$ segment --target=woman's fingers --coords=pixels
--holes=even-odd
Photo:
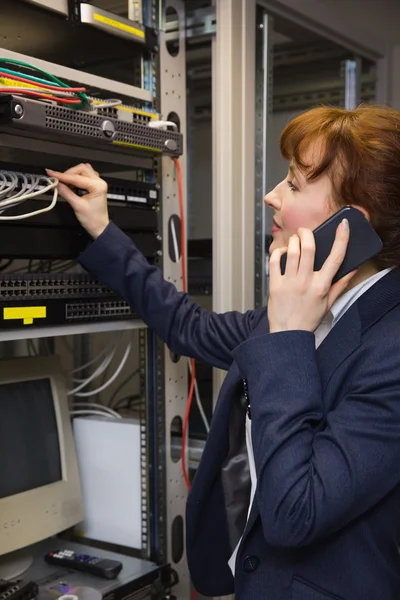
[[[348,219],[344,219],[337,229],[335,240],[331,252],[320,271],[320,278],[326,283],[327,291],[328,291],[334,278],[343,262],[346,254],[350,233]]]
[[[304,280],[308,280],[312,276],[314,272],[315,252],[315,239],[312,230],[301,228],[298,233],[300,241],[300,260],[299,264],[298,273]]]
[[[71,205],[74,210],[78,209],[79,205],[78,203],[82,202],[82,198],[73,192],[73,190],[66,185],[62,183],[58,183],[58,191],[61,197],[65,199]]]
[[[281,259],[283,255],[287,252],[287,247],[277,248],[271,255],[269,263],[269,269],[270,287],[275,282],[279,280],[280,277],[282,277],[281,266]]]
[[[285,271],[285,275],[289,277],[292,276],[297,276],[299,265],[301,252],[300,247],[300,239],[296,234],[290,237],[288,246],[287,255],[286,267]]]
[[[97,177],[92,177],[87,174],[83,175],[75,172],[68,171],[63,173],[49,170],[46,171],[51,176],[56,177],[59,181],[61,183],[81,189],[90,192],[96,192],[101,193],[105,191],[106,185],[104,181]]]
[[[100,176],[97,174],[89,163],[81,163],[68,169],[64,172],[61,173],[70,175],[74,174],[90,177],[96,177]],[[51,170],[46,170],[48,174],[55,173],[60,174],[60,172]]]

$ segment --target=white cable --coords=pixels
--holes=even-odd
[[[108,353],[111,348],[116,348],[120,341],[121,335],[119,335],[116,341],[111,342],[98,354],[95,357],[85,364],[73,369],[73,370],[69,371],[70,374],[78,373],[83,370],[92,365],[102,358],[104,355]],[[72,380],[78,382],[82,382],[85,380],[74,379]]]
[[[66,394],[69,396],[76,395],[79,391],[85,387],[106,370],[113,359],[116,351],[116,347],[115,347],[95,371],[93,374],[83,381],[76,387],[71,390]]]
[[[198,408],[203,421],[204,426],[207,433],[208,434],[210,430],[210,426],[208,422],[207,417],[205,413],[204,408],[202,404],[199,392],[197,381],[197,379],[195,379],[194,386],[195,397]],[[192,360],[188,359],[189,370],[191,375],[192,375],[192,370],[191,361]]]
[[[0,208],[8,206],[14,202],[18,197],[18,203],[47,193],[55,188],[58,184],[58,180],[51,177],[46,177],[44,176],[39,179],[45,181],[46,181],[47,185],[43,186],[39,186],[39,189],[26,193],[22,195],[15,195],[8,199],[0,201]],[[17,181],[18,184],[18,178]],[[35,186],[38,187],[38,185]]]
[[[31,356],[36,356],[37,354],[37,352],[33,342],[33,340],[29,339],[27,341],[27,346],[28,354]]]
[[[99,403],[81,402],[77,402],[79,403],[74,402],[74,407],[78,407],[99,410],[111,415],[118,419],[122,418],[121,415],[114,410],[106,406]]]
[[[171,121],[157,120],[151,120],[148,124],[149,127],[152,128],[156,129],[165,130],[169,127],[173,128],[175,132],[179,130],[178,129],[177,124]]]
[[[124,355],[118,367],[112,376],[101,386],[95,390],[88,392],[75,393],[75,396],[82,397],[89,397],[97,394],[105,390],[118,376],[122,370],[128,358],[129,354],[131,350],[131,343],[129,343],[127,347]]]
[[[89,112],[97,112],[98,109],[111,108],[115,107],[120,106],[122,105],[122,101],[119,99],[111,99],[99,104],[92,102],[92,110]]]
[[[1,190],[0,199],[6,198],[8,195],[14,191],[18,184],[18,178],[15,173],[7,171],[2,171],[3,184]]]
[[[173,245],[175,257],[175,262],[178,263],[180,259],[179,252],[177,237],[174,220],[172,219],[170,220],[171,226],[171,230]]]
[[[0,83],[0,94],[8,94],[12,93],[14,95],[24,95],[25,92],[46,93],[44,94],[55,96],[68,96],[73,97],[73,92],[63,91],[62,88],[56,90],[52,89],[36,87],[34,88],[30,87],[10,86],[2,86]],[[46,100],[52,100],[50,97]],[[41,100],[41,98],[37,98],[37,100]]]
[[[109,350],[111,347],[115,347],[118,344],[119,340],[115,341],[117,342],[112,341],[92,359],[88,362],[84,364],[69,371],[71,374],[80,372],[81,371],[92,365],[105,355]]]
[[[27,178],[24,174],[22,180],[22,184],[23,192],[20,191],[5,199],[5,197],[14,191],[18,184],[19,174],[7,171],[0,171],[0,181],[7,181],[7,177],[11,180],[5,192],[4,189],[5,185],[0,185],[0,213],[7,209],[21,204],[26,201],[49,192],[53,190],[53,198],[49,205],[37,210],[27,213],[21,215],[5,216],[0,215],[0,221],[16,221],[32,217],[52,210],[56,204],[58,197],[58,181],[56,178],[44,176],[32,176],[32,181],[30,186]],[[38,187],[41,180],[46,184],[33,192]],[[32,191],[24,191],[27,189]]]
[[[94,410],[87,409],[89,410],[76,410],[70,411],[70,416],[73,417],[81,415],[86,415],[84,416],[91,415],[100,416],[104,418],[110,419],[114,419],[116,417],[114,417],[108,413]]]

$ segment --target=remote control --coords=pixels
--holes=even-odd
[[[69,568],[80,571],[106,579],[115,579],[122,569],[122,563],[117,561],[84,554],[79,554],[67,549],[63,549],[48,553],[45,557],[45,561],[50,564]]]

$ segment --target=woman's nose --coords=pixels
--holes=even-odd
[[[264,198],[264,203],[269,207],[274,209],[275,210],[279,210],[281,205],[281,201],[278,193],[277,192],[277,188],[275,188],[267,194]]]

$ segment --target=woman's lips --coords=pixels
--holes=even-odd
[[[276,233],[277,232],[282,231],[282,229],[274,219],[273,218],[273,222],[272,233]]]

